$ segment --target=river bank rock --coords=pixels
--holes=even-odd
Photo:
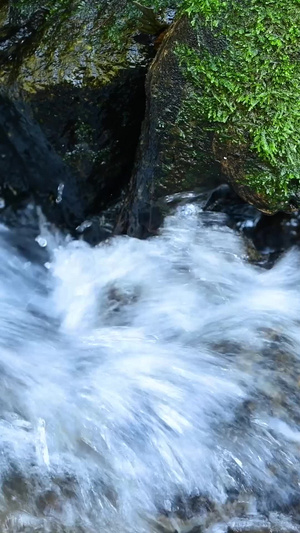
[[[25,119],[21,119],[27,130],[24,139],[27,151],[32,152],[32,160],[39,148],[29,144],[37,134],[34,125],[32,134],[28,131],[29,125],[35,123],[40,129],[40,138],[44,137],[43,144],[51,144],[52,162],[54,152],[61,161],[57,176],[49,181],[58,185],[58,177],[64,187],[63,200],[68,188],[62,175],[65,169],[67,183],[72,180],[78,191],[75,211],[80,198],[82,216],[78,216],[80,221],[99,213],[118,197],[122,188],[130,176],[144,112],[144,80],[148,61],[147,50],[134,41],[134,18],[129,16],[129,2],[85,2],[66,0],[45,1],[42,6],[34,0],[17,0],[13,2],[4,2],[0,12],[0,83],[3,96],[18,107],[18,114],[25,102],[26,106]],[[45,161],[37,163],[34,174],[36,200],[44,206],[45,202],[40,199],[40,193],[47,185],[36,180],[45,181],[45,175],[36,173],[38,165],[46,167],[49,159],[44,150]],[[8,175],[1,169],[1,183],[8,181]],[[18,188],[14,180],[15,198],[18,198]],[[23,172],[25,163],[24,159],[18,171]],[[25,172],[27,178],[30,172],[29,166]],[[13,162],[14,176],[17,162]],[[54,217],[54,221],[60,223],[61,219]],[[27,192],[33,193],[30,185]],[[22,195],[26,192],[23,186]]]
[[[202,3],[187,0],[180,15],[167,34],[148,73],[146,84],[147,105],[138,154],[129,192],[119,224],[119,230],[139,237],[156,232],[158,218],[154,211],[157,199],[162,195],[197,188],[226,178],[242,198],[265,213],[272,214],[279,211],[292,212],[299,204],[300,178],[299,96],[300,72],[297,49],[299,34],[299,13],[297,0],[288,3],[271,1],[267,6],[263,1],[206,2]],[[247,28],[243,22],[247,16]]]

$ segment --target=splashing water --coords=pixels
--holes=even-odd
[[[197,205],[187,205],[167,218],[161,235],[144,242],[120,236],[93,249],[83,242],[57,239],[51,234],[41,235],[52,256],[46,266],[30,263],[17,253],[10,241],[10,231],[1,226],[0,296],[1,387],[0,392],[0,525],[3,532],[95,533],[112,532],[189,531],[197,524],[210,533],[233,531],[299,531],[300,485],[300,321],[300,255],[295,251],[289,252],[270,272],[246,263],[242,240],[223,224],[222,216],[204,214]]]

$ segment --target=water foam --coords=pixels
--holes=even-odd
[[[269,272],[247,263],[242,240],[224,225],[222,216],[204,214],[198,206],[189,204],[167,218],[161,235],[146,241],[118,237],[93,249],[84,242],[61,238],[42,232],[51,256],[46,266],[29,263],[12,248],[7,228],[1,227],[2,261],[0,267],[0,341],[1,345],[0,440],[1,483],[0,514],[4,531],[48,531],[52,532],[153,531],[154,524],[164,516],[176,521],[180,513],[188,514],[189,501],[209,501],[212,507],[226,506],[229,521],[228,499],[248,499],[256,513],[281,512],[297,498],[299,473],[299,342],[300,281],[299,254],[293,250]]]

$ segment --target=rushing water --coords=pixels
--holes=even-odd
[[[167,218],[160,236],[144,241],[119,236],[95,248],[51,234],[44,228],[38,242],[48,248],[49,260],[40,265],[17,253],[11,231],[1,226],[0,296],[1,387],[0,392],[0,528],[2,532],[101,533],[139,533],[159,531],[188,531],[201,524],[204,532],[300,532],[300,255],[292,250],[269,271],[248,264],[242,240],[225,226],[221,215],[204,214],[197,205],[186,205]]]

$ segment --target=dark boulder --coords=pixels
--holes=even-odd
[[[63,225],[73,231],[84,218],[84,205],[81,199],[81,191],[76,179],[67,166],[55,152],[47,141],[39,126],[31,117],[28,110],[24,104],[11,102],[7,97],[0,95],[0,180],[1,194],[6,204],[17,203],[27,197],[33,197],[42,207],[49,220],[53,221],[58,225]]]
[[[81,185],[85,208],[90,215],[99,213],[118,197],[122,188],[129,180],[131,174],[143,116],[145,103],[144,90],[145,71],[143,67],[121,72],[113,82],[103,87],[86,87],[78,88],[68,84],[57,85],[49,89],[41,90],[31,95],[30,102],[35,119],[41,124],[43,132],[53,147],[66,163]]]
[[[43,9],[35,0],[5,2],[5,7],[0,14],[0,80],[3,97],[0,102],[5,112],[1,119],[4,128],[4,122],[8,122],[14,131],[14,147],[18,155],[12,166],[11,183],[6,164],[1,162],[1,178],[5,197],[8,202],[8,190],[18,191],[11,196],[16,200],[24,194],[32,193],[50,218],[72,230],[87,217],[92,218],[117,201],[123,188],[131,176],[145,105],[144,80],[149,59],[146,48],[134,42],[134,18],[130,16],[131,3],[124,0],[118,4],[91,0],[88,4],[69,0],[45,0]],[[3,153],[8,149],[7,160],[12,159],[12,143],[5,139],[5,129],[2,134]],[[63,201],[55,205],[59,184],[64,184]],[[26,145],[27,157],[21,156],[21,144]],[[128,10],[128,18],[120,24],[120,17]],[[69,202],[68,217],[63,202]],[[47,207],[50,198],[55,200]]]

